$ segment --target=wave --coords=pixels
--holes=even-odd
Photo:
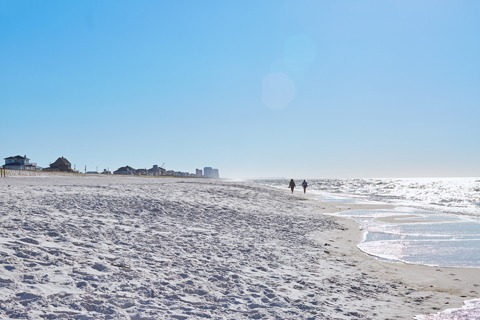
[[[480,187],[480,180],[476,178],[414,178],[396,179],[387,178],[383,179],[315,179],[309,180],[309,190],[316,191],[322,194],[327,198],[331,195],[341,195],[354,201],[359,199],[389,203],[395,205],[412,206],[416,208],[431,210],[435,210],[450,213],[480,217],[480,213],[479,209],[480,205],[479,197]],[[287,179],[263,179],[261,180],[254,180],[255,182],[272,186],[281,186],[289,184]]]

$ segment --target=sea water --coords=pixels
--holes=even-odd
[[[340,212],[339,215],[353,219],[359,223],[365,234],[359,248],[367,253],[383,259],[409,263],[446,267],[480,267],[480,178],[423,178],[419,179],[323,179],[309,180],[308,193],[313,194],[320,200],[341,203],[380,203],[394,205],[395,209],[369,210],[353,210]],[[281,188],[287,188],[289,180],[277,179],[273,180],[255,180],[255,182]],[[303,180],[296,180],[298,186]]]
[[[395,209],[367,210],[350,210],[334,214],[353,219],[358,222],[364,232],[363,241],[357,246],[363,251],[378,258],[392,261],[443,267],[469,267],[480,268],[480,178],[421,178],[417,179],[320,179],[308,180],[309,185],[307,193],[314,194],[319,200],[341,203],[380,203],[393,205]],[[464,308],[448,310],[435,315],[417,317],[417,319],[437,320],[442,319],[480,319],[480,299],[466,301]],[[258,183],[280,188],[287,188],[289,180],[277,179],[273,180],[254,180]],[[295,183],[300,186],[302,180],[298,179]]]

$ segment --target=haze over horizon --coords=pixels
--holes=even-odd
[[[80,170],[113,170],[126,165],[142,168],[165,164],[166,169],[192,172],[207,166],[219,168],[221,177],[351,178],[362,177],[480,177],[480,125],[480,43],[478,39],[480,1],[316,1],[304,0],[227,2],[223,1],[64,1],[0,0],[0,110],[1,158],[24,154],[43,168],[63,155]]]

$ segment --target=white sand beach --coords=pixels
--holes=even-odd
[[[460,307],[465,300],[478,298],[480,281],[477,269],[440,268],[383,262],[365,254],[356,248],[362,233],[353,221],[327,214],[346,209],[345,204],[319,202],[300,192],[291,195],[289,191],[253,185],[243,182],[214,181],[201,179],[177,179],[100,176],[19,176],[0,178],[0,319],[316,319],[411,319],[416,315],[434,313],[447,308]],[[352,209],[368,207],[358,204],[347,206]]]

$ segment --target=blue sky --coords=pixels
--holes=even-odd
[[[42,1],[0,0],[0,64],[1,156],[26,155],[42,167],[65,155],[79,170],[114,169],[124,165],[142,168],[164,163],[167,169],[194,172],[195,168],[217,167],[222,177],[379,177],[480,176],[480,40],[480,1],[266,1]]]

